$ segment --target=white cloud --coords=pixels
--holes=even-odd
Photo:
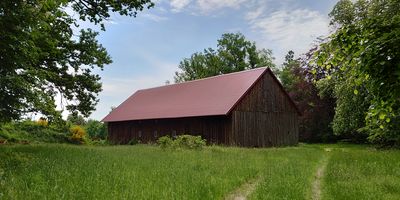
[[[247,1],[245,0],[197,0],[197,3],[198,7],[202,13],[208,13],[219,9],[226,8],[232,8],[236,9],[240,8],[241,4]]]
[[[141,15],[141,17],[148,19],[152,21],[159,22],[164,21],[168,19],[167,17],[157,15],[148,13],[144,13],[146,14]]]
[[[175,12],[179,12],[187,6],[188,6],[191,1],[192,0],[171,0],[170,3],[171,8],[172,6],[172,11]]]
[[[190,12],[195,15],[199,14],[206,15],[214,11],[225,8],[231,8],[236,9],[240,8],[243,3],[244,3],[249,1],[243,0],[171,0],[170,3],[171,11],[176,12],[180,12],[184,9],[190,8]]]
[[[310,46],[310,45],[318,36],[327,35],[329,31],[329,19],[325,16],[318,12],[306,9],[297,9],[292,11],[284,10],[277,11],[265,16],[261,16],[255,17],[259,12],[248,13],[247,20],[248,18],[249,23],[253,30],[261,35],[260,42],[262,46],[274,45],[283,51],[293,50],[298,53],[304,53]]]
[[[250,20],[251,21],[256,19],[261,16],[264,12],[265,11],[265,7],[264,6],[260,6],[262,7],[259,7],[256,9],[250,11],[246,14],[245,18],[246,20]]]

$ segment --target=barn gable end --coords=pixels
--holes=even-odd
[[[276,146],[280,146],[297,144],[298,140],[298,115],[300,114],[292,101],[271,71],[267,70],[246,94],[231,111],[232,121],[232,134],[228,141],[232,144],[240,146],[253,146],[257,147]]]

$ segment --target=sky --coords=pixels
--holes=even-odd
[[[113,60],[112,64],[105,66],[104,70],[98,72],[102,78],[103,90],[99,95],[99,103],[90,118],[100,120],[110,112],[112,106],[118,106],[137,90],[164,85],[167,80],[172,83],[180,61],[194,53],[209,47],[216,48],[217,41],[223,33],[234,33],[241,32],[248,40],[255,41],[258,48],[272,49],[276,65],[281,65],[287,52],[292,49],[298,55],[306,52],[317,37],[329,34],[329,19],[328,14],[332,9],[337,0],[155,0],[155,7],[138,13],[137,18],[121,16],[113,13],[110,20],[106,22],[106,31],[100,33],[98,40],[107,50]]]

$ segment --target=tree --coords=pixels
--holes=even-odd
[[[106,50],[96,39],[98,33],[90,29],[83,29],[74,32],[74,27],[78,28],[77,20],[67,13],[65,7],[70,6],[76,12],[81,20],[87,20],[101,26],[104,31],[104,21],[110,18],[109,12],[117,12],[122,15],[135,16],[137,12],[154,5],[148,0],[128,0],[124,1],[96,0],[14,0],[12,1],[0,1],[0,60],[0,122],[8,121],[19,118],[26,113],[39,112],[52,118],[61,116],[59,111],[56,111],[55,96],[61,96],[67,104],[66,108],[73,112],[81,112],[85,117],[89,115],[97,103],[97,95],[101,90],[100,77],[92,71],[97,68],[103,69],[104,65],[111,63],[111,59]]]
[[[333,94],[338,98],[334,124],[341,130],[352,122],[355,122],[356,131],[368,134],[368,139],[372,142],[381,144],[400,145],[400,54],[398,50],[400,46],[400,0],[359,0],[355,2],[348,0],[340,0],[330,14],[332,19],[331,23],[337,30],[317,48],[313,55],[314,72],[321,70],[326,72],[324,77],[315,80],[321,85],[326,85],[327,81],[333,84]],[[346,122],[345,126],[338,124],[340,122]],[[351,114],[352,118],[344,115]]]
[[[91,139],[106,139],[107,135],[107,129],[106,124],[103,123],[99,121],[91,119],[89,119],[86,124],[85,127],[86,132],[87,132]]]
[[[271,50],[264,49],[258,50],[255,43],[247,40],[241,33],[225,33],[217,42],[217,49],[215,50],[211,48],[206,49],[202,52],[193,53],[190,58],[186,58],[181,61],[179,65],[181,72],[175,72],[175,82],[181,82],[203,78],[223,74],[251,69],[268,66],[274,68],[272,53]]]
[[[290,50],[285,57],[285,61],[282,65],[282,69],[279,72],[279,77],[282,84],[286,90],[292,90],[293,83],[296,81],[293,72],[293,68],[295,68],[299,66],[299,61],[295,60],[294,57],[294,52],[291,50]]]
[[[86,122],[85,118],[81,115],[79,115],[79,114],[75,112],[70,114],[67,117],[67,124],[72,125],[81,125],[81,126],[86,124]]]
[[[301,63],[305,60],[299,59],[295,59],[293,51],[289,51],[285,57],[285,61],[282,65],[282,69],[279,73],[279,78],[286,91],[296,104],[302,114],[300,117],[299,140],[303,142],[333,142],[336,138],[333,134],[332,128],[330,124],[332,121],[334,113],[334,99],[330,97],[320,97],[317,89],[310,78],[310,74],[307,66],[303,68]]]

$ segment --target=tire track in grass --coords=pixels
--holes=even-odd
[[[227,195],[224,199],[227,200],[246,200],[248,196],[252,193],[253,193],[256,188],[256,186],[262,181],[261,176],[258,177],[253,179],[252,179],[246,182],[236,189]]]
[[[319,200],[321,199],[322,187],[322,182],[325,171],[330,156],[329,152],[332,150],[329,148],[325,148],[326,153],[325,153],[323,158],[321,159],[320,164],[317,169],[312,186],[312,200]]]

